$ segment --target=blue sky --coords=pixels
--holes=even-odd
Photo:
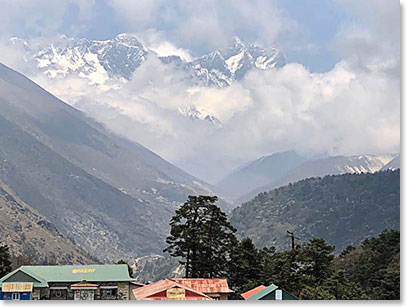
[[[280,1],[283,7],[288,16],[297,22],[304,44],[314,44],[314,49],[306,51],[299,51],[291,49],[285,50],[287,57],[292,61],[301,63],[310,68],[311,70],[321,72],[330,70],[340,59],[339,55],[335,51],[331,44],[342,24],[348,22],[351,18],[347,12],[343,8],[335,2],[330,0],[303,0],[299,1],[291,0],[286,1]],[[284,35],[278,39],[285,41]]]

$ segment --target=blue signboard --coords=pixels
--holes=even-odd
[[[31,300],[31,292],[4,292],[4,293],[0,291],[0,300]]]

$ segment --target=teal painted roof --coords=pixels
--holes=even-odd
[[[248,298],[247,300],[258,300],[267,295],[278,289],[279,287],[273,284],[271,284],[271,285],[265,288],[259,292]]]
[[[49,282],[79,282],[85,279],[89,282],[114,281],[134,281],[128,274],[128,268],[126,264],[116,264],[114,265],[73,265],[39,266],[23,266],[12,272],[0,279],[0,286],[2,282],[7,282],[8,279],[12,279],[13,275],[20,271],[24,272],[39,281],[38,285],[39,287],[44,286]],[[14,280],[13,282],[18,282],[18,280]],[[36,286],[36,282],[34,282],[34,287]]]
[[[33,287],[48,287],[48,284],[46,280],[36,274],[32,272],[27,271],[24,267],[20,267],[20,268],[13,271],[6,275],[2,278],[0,280],[0,286],[1,288],[3,282],[11,282],[16,283],[33,282]],[[16,277],[17,274],[20,275]]]

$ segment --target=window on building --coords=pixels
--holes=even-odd
[[[20,300],[20,293],[12,293],[12,300]]]
[[[275,299],[278,300],[282,300],[283,296],[282,298],[282,291],[281,289],[277,289],[275,292]]]
[[[117,295],[117,289],[101,289],[101,298],[104,299],[116,299]]]
[[[51,289],[50,294],[51,298],[54,299],[66,299],[67,291],[68,290],[58,289]]]

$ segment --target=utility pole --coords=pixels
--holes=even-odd
[[[295,247],[295,237],[294,232],[292,232],[288,230],[287,231],[288,235],[286,236],[291,238],[292,251],[294,251]]]
[[[295,238],[294,231],[291,231],[287,230],[287,238],[288,236],[291,240],[291,257],[289,258],[290,260],[290,270],[292,269],[296,254],[295,249]]]

